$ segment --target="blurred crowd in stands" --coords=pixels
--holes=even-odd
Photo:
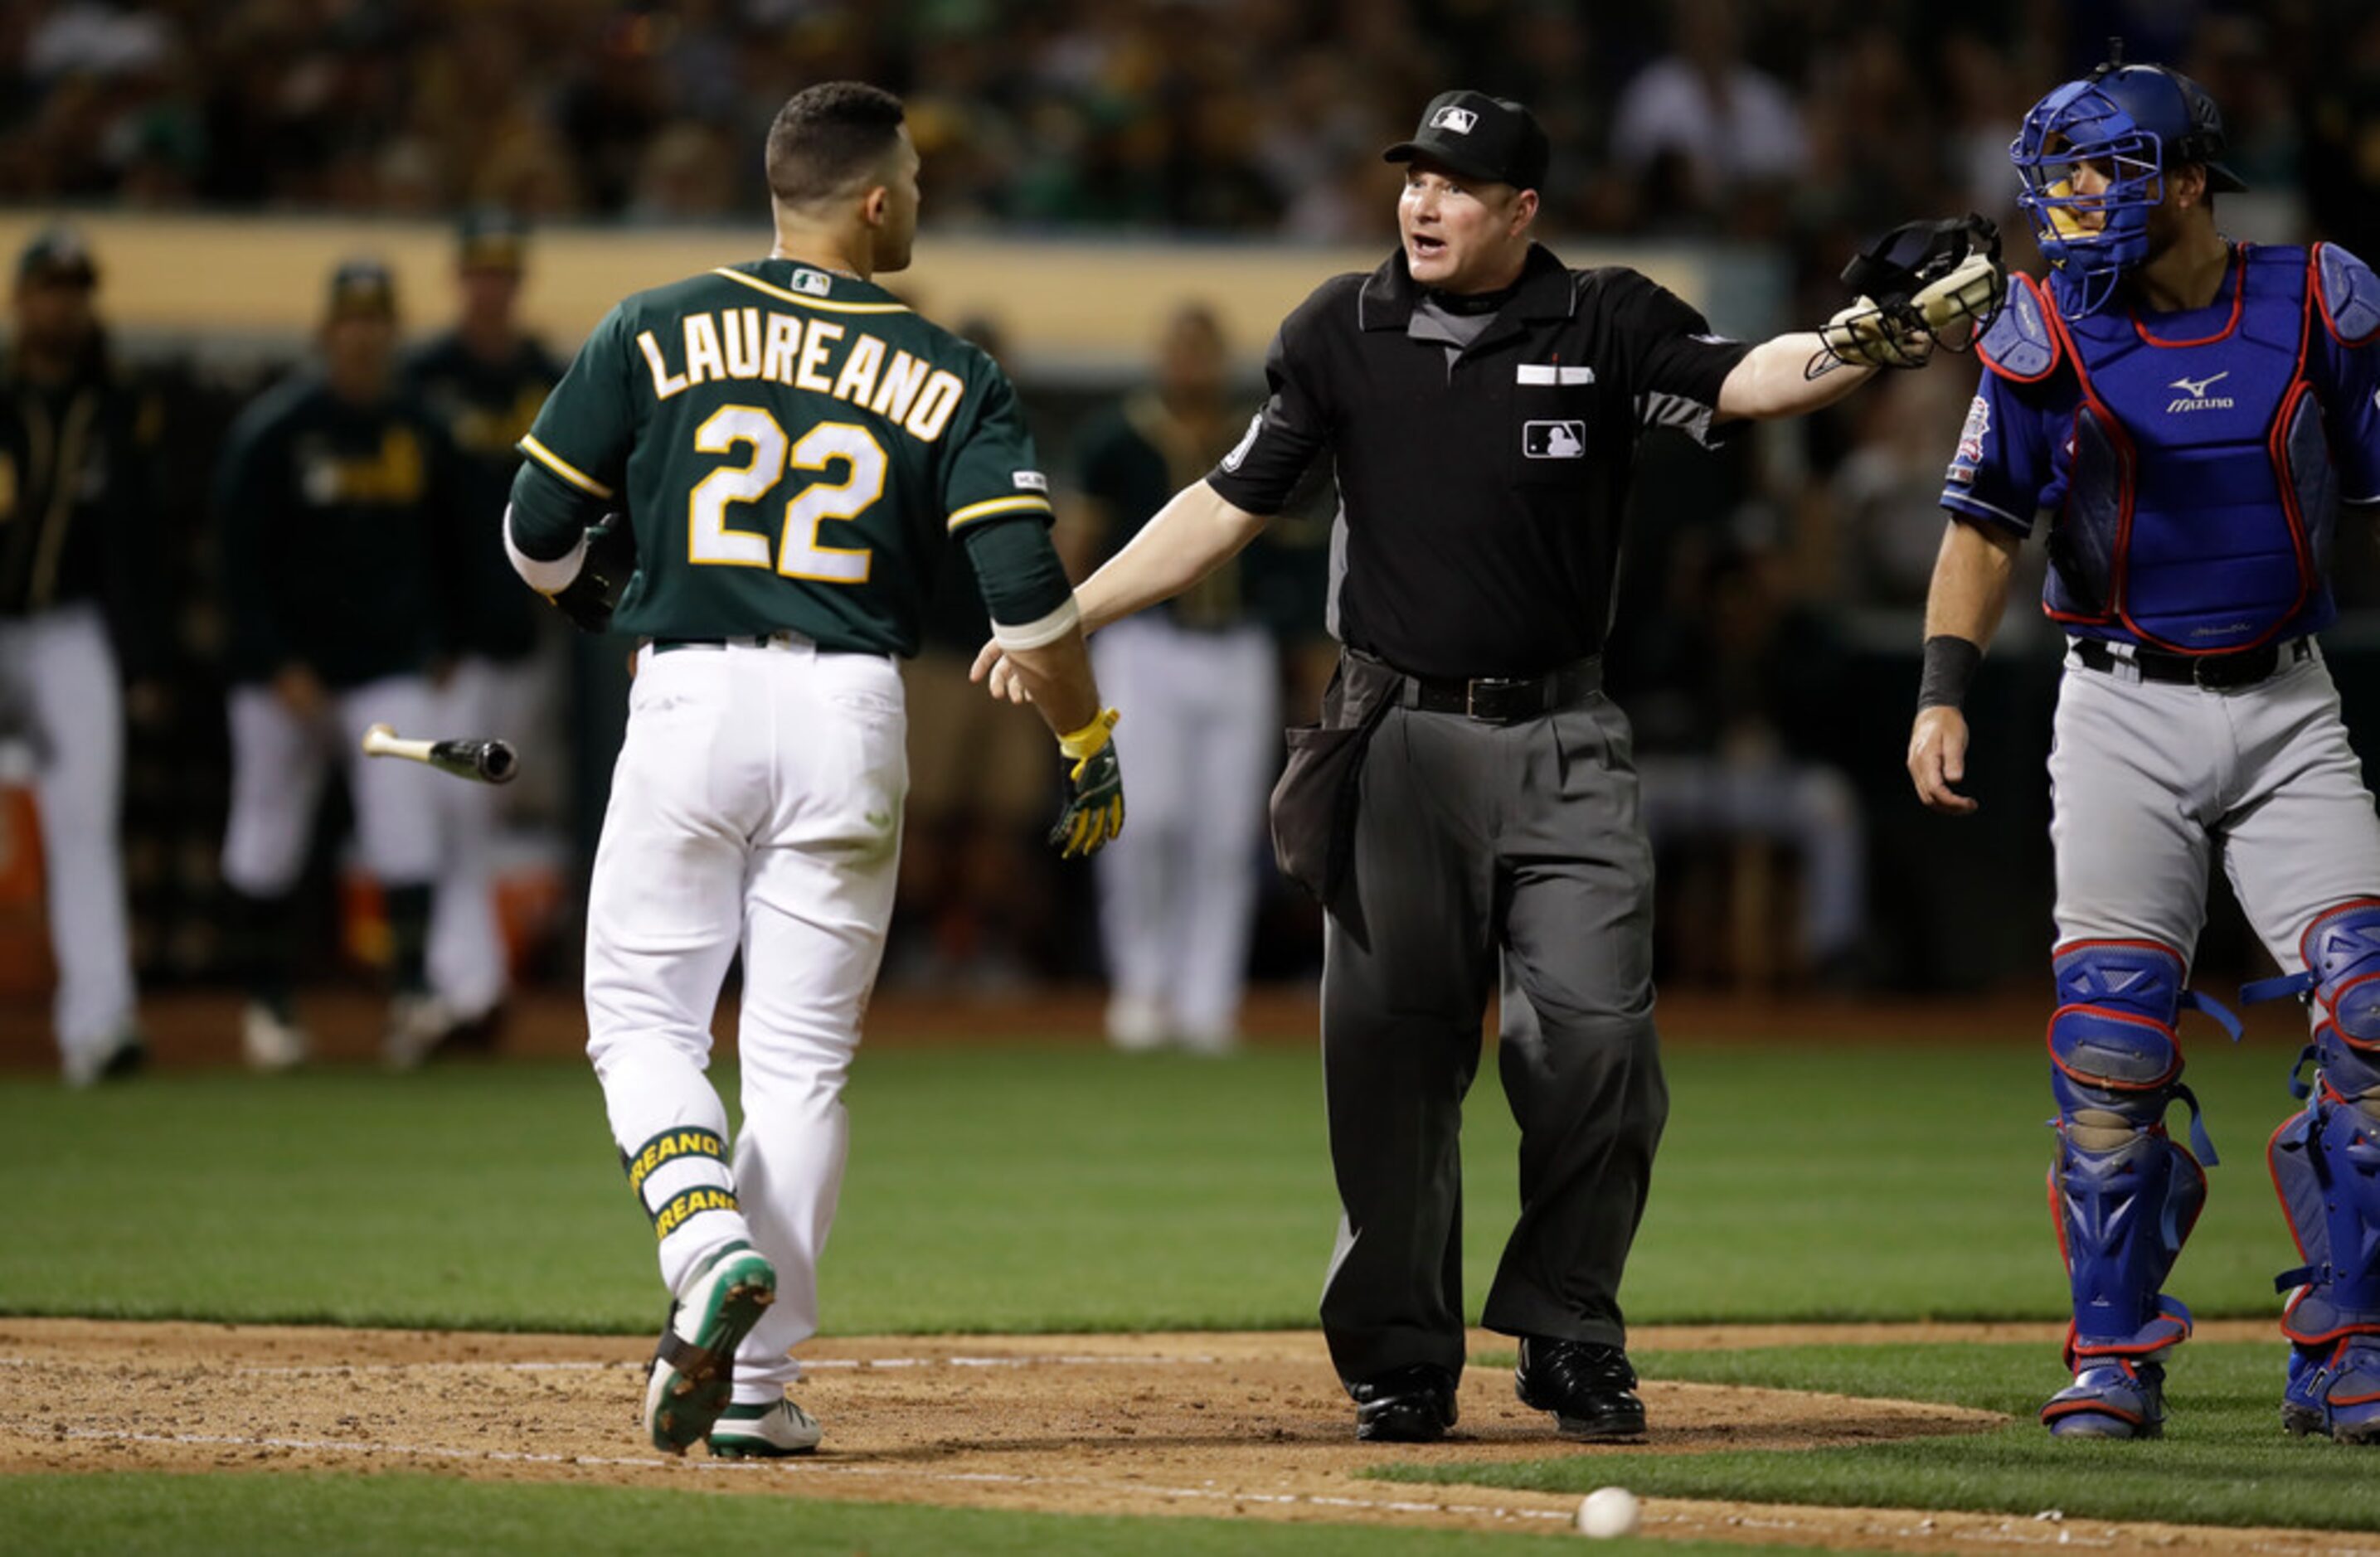
[[[2000,153],[2022,110],[2046,85],[2086,68],[2119,33],[2132,56],[2184,66],[2225,104],[2234,165],[2255,186],[2302,185],[2324,230],[2350,247],[2380,219],[2380,10],[2356,0],[1676,0],[1633,6],[1565,0],[21,0],[0,11],[0,199],[79,199],[419,214],[496,202],[536,217],[667,222],[743,218],[761,194],[756,144],[790,84],[847,76],[883,83],[909,100],[936,223],[1365,240],[1390,231],[1375,177],[1378,150],[1408,128],[1414,105],[1453,81],[1529,101],[1554,139],[1556,176],[1545,200],[1552,231],[1829,241],[1929,209],[1998,209],[2010,184]]]
[[[1901,220],[1978,210],[2002,222],[2012,264],[2032,266],[2004,149],[2029,102],[2101,58],[2108,37],[2195,74],[2224,104],[2233,165],[2258,192],[2250,232],[2277,242],[2315,234],[2380,258],[2380,6],[2344,0],[1684,0],[1633,6],[1545,0],[697,0],[650,7],[594,0],[22,0],[0,10],[0,204],[431,216],[498,204],[540,223],[731,222],[748,231],[766,201],[755,146],[790,88],[829,77],[867,78],[904,93],[925,163],[926,223],[941,231],[1390,243],[1396,187],[1378,159],[1436,90],[1467,83],[1529,101],[1556,142],[1545,226],[1550,239],[1749,245],[1791,260],[1790,320],[1815,321],[1840,305],[1837,271],[1864,239]],[[1663,956],[1686,977],[1944,988],[2034,971],[2047,921],[2040,763],[2055,655],[2025,597],[1976,694],[2010,706],[1973,775],[1985,819],[1947,830],[1910,801],[1900,768],[1923,596],[1942,523],[1934,500],[1973,377],[1963,362],[1893,379],[1831,413],[1707,457],[1652,440],[1663,512],[1638,516],[1613,645],[1610,684],[1637,724],[1651,827],[1665,859]],[[889,982],[987,991],[1050,977],[1098,978],[1062,926],[1098,917],[1094,889],[1041,851],[1047,754],[992,759],[956,669],[982,634],[980,605],[946,599],[912,690],[924,752]],[[165,530],[190,542],[173,587],[182,653],[164,694],[133,708],[126,836],[142,981],[217,977],[212,862],[225,809],[220,616],[200,482],[170,493]],[[1040,384],[1019,373],[1050,468],[1094,497],[1093,454],[1163,381]],[[165,462],[204,472],[251,384],[150,363]],[[1311,972],[1317,922],[1249,835],[1239,841],[1259,888],[1250,964],[1258,974]],[[1280,646],[1281,714],[1306,718],[1318,693],[1319,568],[1304,567],[1298,592],[1256,612]],[[580,646],[564,705],[600,768],[614,670]],[[2343,602],[2380,605],[2368,537],[2344,548]],[[1143,515],[1113,513],[1071,538],[1084,568]],[[1245,401],[1261,341],[1228,341],[1236,381],[1201,392]],[[2350,713],[2380,670],[2333,648]],[[1012,779],[940,783],[935,761],[977,759]],[[601,792],[548,797],[565,829]],[[566,936],[543,971],[568,983]],[[996,320],[966,326],[1000,356]]]

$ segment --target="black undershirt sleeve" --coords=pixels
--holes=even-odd
[[[1050,537],[1045,515],[1026,513],[978,522],[966,526],[960,532],[991,621],[997,625],[1022,626],[1040,622],[1064,606],[1073,593]]]

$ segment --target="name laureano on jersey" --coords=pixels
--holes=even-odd
[[[888,344],[874,333],[824,319],[753,306],[686,313],[680,320],[679,338],[665,342],[661,332],[648,328],[634,338],[651,376],[654,396],[662,403],[703,382],[740,380],[771,382],[849,403],[895,424],[924,443],[939,440],[963,399],[966,386],[955,373]]]

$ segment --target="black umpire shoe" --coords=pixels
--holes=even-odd
[[[1516,1371],[1516,1393],[1524,1405],[1555,1414],[1560,1436],[1574,1441],[1597,1442],[1641,1439],[1645,1433],[1645,1410],[1634,1392],[1638,1379],[1621,1348],[1568,1340],[1522,1337]]]
[[[1357,1406],[1356,1438],[1360,1441],[1424,1443],[1440,1441],[1457,1419],[1455,1376],[1435,1365],[1415,1364],[1346,1385]]]

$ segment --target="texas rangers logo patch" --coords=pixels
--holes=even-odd
[[[1969,412],[1959,439],[1954,458],[1957,462],[1972,465],[1980,464],[1984,456],[1984,443],[1990,428],[1990,407],[1984,396],[1978,395],[1972,399]]]
[[[1524,423],[1524,454],[1532,459],[1562,460],[1585,458],[1585,422],[1574,420],[1533,420]]]

